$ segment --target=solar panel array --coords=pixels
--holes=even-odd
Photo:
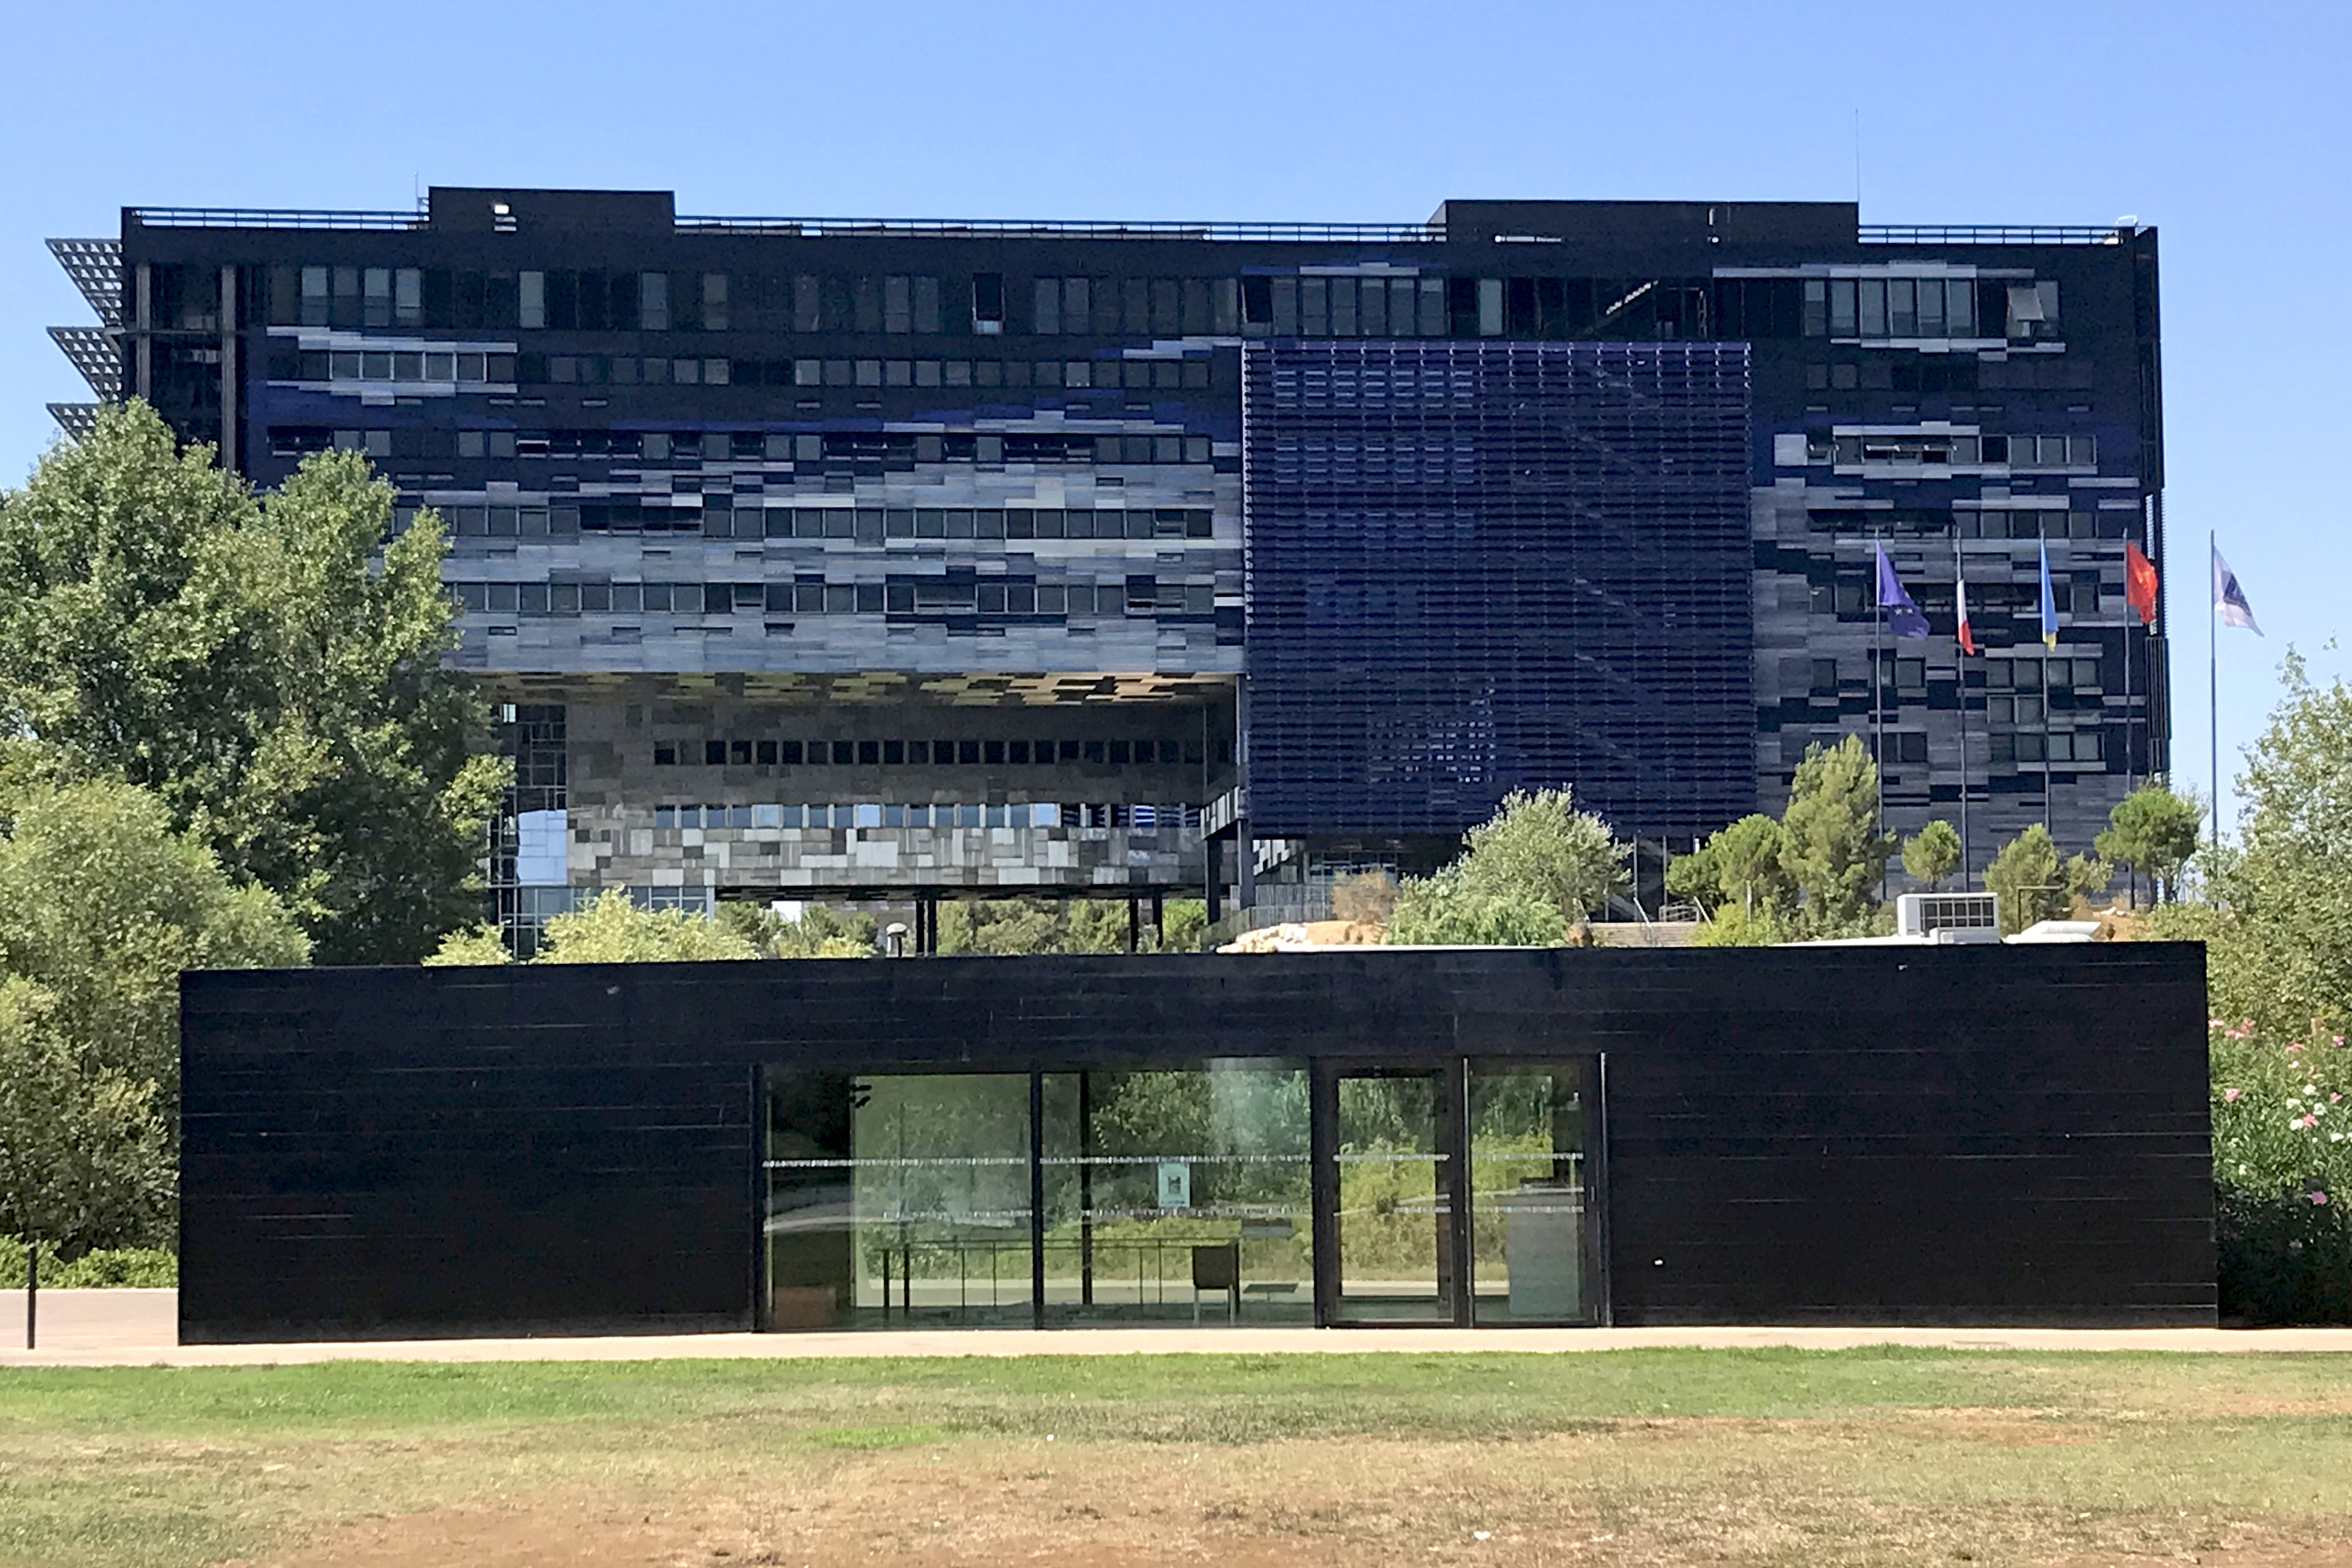
[[[1250,820],[1259,836],[1457,833],[1486,818],[1508,790],[1565,785],[1622,834],[1685,836],[1710,831],[1754,808],[1748,349],[1741,343],[1278,341],[1244,346],[1244,484],[1249,589],[1247,672]]]

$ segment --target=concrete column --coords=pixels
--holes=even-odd
[[[1221,855],[1221,841],[1213,837],[1203,837],[1204,883],[1207,921],[1213,925],[1222,918],[1223,897]]]

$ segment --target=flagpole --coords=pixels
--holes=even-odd
[[[1957,517],[1953,531],[1955,564],[1956,615],[1955,643],[1959,736],[1959,774],[1960,832],[1962,842],[1962,893],[1969,892],[1972,882],[1972,843],[1969,817],[1969,766],[1967,692],[1967,651],[1959,642],[1960,627],[1958,617],[1964,617],[1964,560]]]
[[[1872,595],[1876,606],[1874,629],[1873,659],[1874,716],[1873,761],[1876,791],[1876,810],[1875,831],[1883,835],[1885,831],[1884,803],[1885,776],[1882,680],[1883,648],[1886,617],[1884,591],[1880,591],[1878,561],[1884,551],[1874,532],[1872,565]],[[1886,863],[1883,862],[1879,894],[1882,904],[1886,896]]]
[[[2039,662],[2041,672],[2041,726],[2043,743],[2043,826],[2046,833],[2051,832],[2053,814],[2053,770],[2050,747],[2049,670],[2052,654],[2055,653],[2056,616],[2047,556],[2047,525],[2045,520],[2038,524],[2042,536],[2039,573],[2041,602],[2047,608],[2047,619],[2043,623],[2044,653]]]
[[[2222,829],[2221,794],[2218,758],[2218,594],[2209,594],[2209,740],[2214,842],[2221,843]],[[2209,579],[2213,576],[2211,562],[2218,558],[2218,544],[2214,532],[2209,528]]]

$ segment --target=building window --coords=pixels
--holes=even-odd
[[[668,330],[670,323],[668,275],[665,273],[648,272],[640,275],[639,316],[641,329],[647,330]]]

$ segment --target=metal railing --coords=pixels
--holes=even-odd
[[[676,233],[821,238],[887,235],[952,237],[1437,244],[1449,238],[1444,225],[1362,223],[878,218],[690,214],[675,218]],[[415,231],[429,227],[429,214],[421,207],[411,211],[148,207],[131,208],[131,220],[146,227],[169,227]],[[2119,244],[2137,231],[2136,225],[1861,225],[1860,242],[1874,245],[2097,246]],[[1550,236],[1505,235],[1500,240]]]
[[[678,232],[827,237],[888,235],[1224,241],[1306,241],[1435,243],[1446,238],[1443,226],[1420,224],[1265,223],[989,219],[903,219],[681,215],[675,221]]]
[[[1861,244],[1878,245],[2111,246],[2119,244],[2137,231],[2133,225],[2114,225],[2100,226],[2062,225],[1863,225],[1858,229]]]
[[[425,229],[428,220],[425,211],[393,212],[212,208],[148,207],[130,209],[130,220],[147,227],[192,227],[406,231]]]

